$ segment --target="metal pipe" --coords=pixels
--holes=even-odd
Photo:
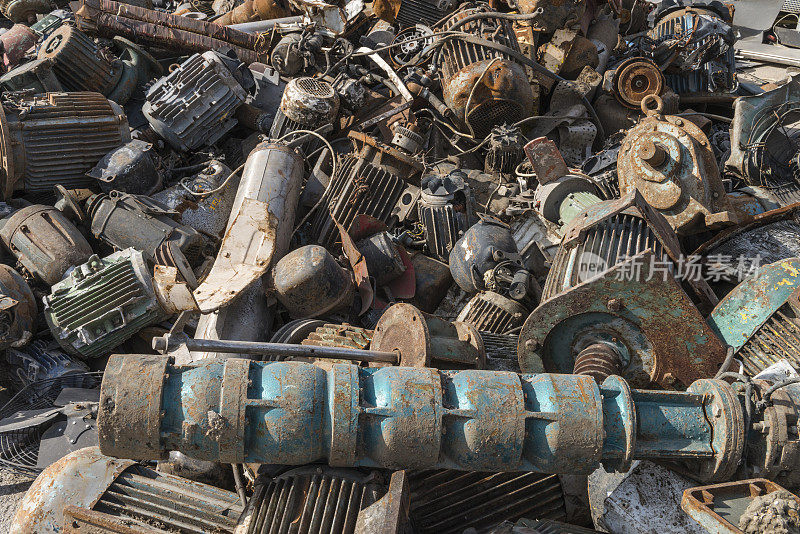
[[[399,357],[397,353],[324,346],[314,346],[277,343],[227,340],[207,339],[194,339],[181,337],[179,342],[173,341],[169,335],[159,337],[153,337],[152,342],[153,349],[164,354],[175,348],[175,344],[184,344],[190,352],[212,352],[232,354],[262,355],[284,357],[301,357],[339,359],[343,360],[388,363],[396,365],[399,361]]]
[[[275,18],[277,19],[255,21],[228,25],[227,27],[233,29],[247,33],[258,33],[267,31],[280,24],[294,24],[302,22],[304,16],[290,16],[292,17]]]
[[[441,371],[430,368],[388,367],[366,368],[344,363],[321,367],[301,362],[258,362],[235,358],[174,366],[168,357],[126,354],[111,356],[103,379],[98,422],[102,453],[132,459],[155,459],[175,449],[199,459],[229,463],[253,462],[297,465],[326,460],[331,466],[357,466],[396,469],[452,469],[474,471],[527,471],[549,473],[589,473],[601,464],[608,469],[626,470],[634,459],[678,460],[700,481],[722,480],[734,474],[744,454],[768,476],[797,476],[800,458],[778,433],[750,432],[746,450],[743,399],[732,385],[720,380],[698,380],[684,392],[631,390],[623,379],[612,375],[599,386],[589,375],[523,374],[479,370]],[[782,397],[765,417],[786,425],[797,413],[784,407],[800,405],[800,385],[791,385],[779,391]],[[781,458],[770,457],[777,450],[785,451]]]

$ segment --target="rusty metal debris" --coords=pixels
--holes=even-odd
[[[800,83],[787,65],[800,66],[800,9],[792,2],[690,0],[196,0],[0,0],[0,496],[7,476],[36,478],[11,519],[0,516],[0,530],[14,533],[217,534],[456,534],[750,532],[758,522],[796,514],[800,481]]]

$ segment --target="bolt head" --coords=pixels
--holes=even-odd
[[[607,309],[612,312],[617,312],[621,310],[623,305],[621,299],[613,298],[607,302]]]

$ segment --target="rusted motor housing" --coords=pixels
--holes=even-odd
[[[456,39],[446,41],[443,47],[442,84],[444,101],[457,118],[473,131],[476,138],[481,139],[488,135],[494,126],[515,123],[533,113],[534,95],[524,68],[509,55],[490,48]],[[460,20],[486,9],[472,7],[457,12],[443,24],[442,31],[455,30],[472,34],[497,43],[519,52],[519,46],[510,21],[487,18],[459,24]]]
[[[18,210],[6,220],[1,221],[0,236],[4,244],[15,256],[26,270],[42,281],[51,286],[61,281],[64,274],[70,267],[85,263],[93,253],[90,245],[81,233],[62,212],[53,207],[45,205],[31,205]]]
[[[59,184],[68,189],[85,188],[95,182],[85,174],[107,153],[130,140],[130,131],[127,118],[120,106],[97,93],[89,92],[51,93],[35,95],[20,93],[5,93],[0,102],[0,152],[3,170],[0,180],[0,197],[8,199],[17,188],[30,193],[52,194],[54,186]]]
[[[11,68],[18,65],[27,52],[35,45],[38,39],[38,35],[30,28],[24,24],[17,23],[0,36],[0,42],[2,46],[3,63],[6,68]]]
[[[475,327],[466,323],[450,322],[423,312],[408,303],[398,303],[386,310],[376,325],[370,347],[373,351],[396,352],[400,354],[400,367],[431,367],[431,361],[436,360],[439,369],[485,368],[486,355],[481,336]]]
[[[36,15],[48,13],[54,9],[54,5],[47,0],[0,0],[0,12],[7,18],[16,23],[32,23],[36,22]]]
[[[284,90],[279,107],[275,115],[270,131],[270,138],[279,139],[296,130],[315,130],[326,124],[332,124],[338,114],[340,103],[339,96],[331,84],[325,81],[307,77],[298,77],[289,81]],[[322,145],[318,138],[314,137],[303,145],[304,150],[308,155]]]
[[[470,324],[480,331],[498,334],[502,334],[522,326],[529,312],[521,303],[503,296],[495,292],[485,291],[474,295],[457,316],[457,321]]]
[[[38,59],[53,59],[53,71],[58,79],[67,91],[95,91],[107,96],[116,85],[123,72],[122,63],[119,59],[99,48],[92,38],[70,25],[62,25],[49,36],[43,43],[38,54]]]
[[[612,91],[617,101],[629,108],[639,110],[643,99],[649,95],[661,95],[665,85],[664,76],[656,64],[650,59],[638,57],[634,57],[626,60],[615,68],[612,78]]]
[[[10,347],[20,347],[25,345],[32,339],[37,315],[37,306],[35,296],[26,282],[15,270],[5,264],[0,264],[0,349],[6,349]]]
[[[651,206],[660,211],[679,235],[686,235],[740,222],[743,218],[731,210],[709,140],[697,125],[679,116],[663,116],[663,103],[658,96],[648,95],[641,103],[642,110],[647,116],[628,132],[620,148],[617,166],[621,195],[636,188]]]

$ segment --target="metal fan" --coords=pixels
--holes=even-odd
[[[96,429],[92,415],[98,401],[101,372],[89,372],[62,376],[32,383],[25,387],[0,409],[0,465],[22,475],[34,477],[45,467],[72,450],[96,443]],[[82,425],[68,424],[68,421],[81,421]]]

